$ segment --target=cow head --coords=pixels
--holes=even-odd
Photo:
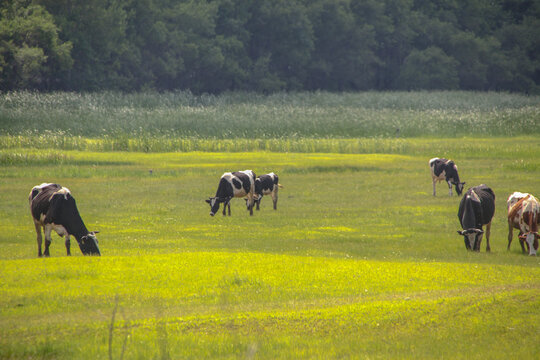
[[[206,200],[206,202],[210,205],[211,211],[210,210],[210,215],[213,216],[216,214],[219,209],[220,203],[219,198],[215,197],[212,197]]]
[[[231,199],[231,197],[226,198],[212,197],[206,200],[206,201],[210,206],[211,208],[210,215],[213,216],[216,214],[219,209],[221,203],[224,203],[224,206],[228,205],[227,204]]]
[[[519,236],[519,240],[526,242],[527,246],[529,250],[529,255],[532,256],[532,255],[536,256],[539,244],[539,237],[540,237],[538,232],[529,232]]]
[[[254,195],[254,205],[260,205],[260,203],[262,196],[258,195]],[[247,198],[245,198],[246,206],[247,210],[249,210],[249,199]]]
[[[100,231],[94,231],[90,232],[81,238],[79,242],[79,246],[81,250],[84,255],[90,255],[101,256],[100,251],[98,245],[98,241],[96,235]]]
[[[456,192],[459,197],[462,193],[464,188],[465,182],[459,182],[455,184]]]
[[[472,229],[468,229],[461,231],[457,231],[460,235],[464,236],[464,240],[466,248],[469,250],[480,251],[480,245],[482,240],[482,236],[484,232],[484,231],[480,229],[470,228]]]

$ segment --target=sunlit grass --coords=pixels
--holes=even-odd
[[[39,259],[27,261],[3,261],[2,313],[0,330],[3,339],[12,339],[4,350],[12,348],[17,357],[25,353],[15,344],[38,343],[43,337],[43,325],[51,333],[46,337],[63,357],[74,351],[62,338],[61,334],[80,334],[72,341],[85,352],[76,352],[78,358],[106,358],[107,344],[105,335],[116,298],[121,310],[117,318],[115,351],[119,352],[122,337],[125,331],[131,336],[127,356],[156,356],[160,344],[154,341],[162,323],[166,332],[168,351],[177,356],[197,357],[211,349],[217,352],[209,357],[235,356],[242,357],[251,343],[256,344],[261,358],[296,356],[297,346],[310,352],[299,357],[332,357],[355,348],[361,353],[403,357],[393,346],[373,346],[386,331],[404,349],[416,344],[410,354],[412,358],[448,354],[456,349],[447,345],[458,341],[463,350],[454,354],[460,357],[476,346],[466,338],[481,330],[493,335],[499,329],[504,334],[495,344],[485,338],[481,341],[497,349],[515,353],[512,334],[534,333],[539,319],[538,312],[526,312],[538,306],[538,267],[525,270],[518,266],[407,262],[403,263],[254,253],[188,252],[169,255],[148,255],[143,257],[57,258],[51,265]],[[47,289],[35,286],[35,271],[47,280]],[[195,337],[204,337],[206,344],[196,343],[189,350],[182,347]],[[518,353],[528,357],[537,351],[534,346],[522,348]],[[243,350],[236,353],[221,343],[224,339]],[[311,339],[310,343],[298,342],[297,337]],[[516,308],[511,314],[500,310]],[[287,344],[273,348],[285,340]],[[497,353],[482,352],[497,357]]]

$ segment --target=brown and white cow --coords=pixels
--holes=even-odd
[[[538,226],[540,222],[540,203],[538,199],[531,194],[518,192],[512,193],[507,200],[508,220],[509,231],[508,236],[508,245],[507,250],[509,250],[513,237],[513,229],[519,229],[519,239],[523,254],[526,253],[525,242],[529,251],[529,255],[536,255],[538,248],[539,241]]]
[[[96,235],[98,231],[92,232],[88,231],[78,211],[75,200],[68,189],[57,184],[51,183],[44,183],[40,185],[34,186],[29,195],[29,204],[37,235],[38,252],[38,256],[49,256],[49,247],[52,241],[51,236],[52,229],[61,237],[65,236],[65,243],[67,255],[71,255],[70,248],[70,235],[75,237],[83,254],[86,255],[100,255]],[[43,255],[42,253],[42,240],[41,227],[43,227],[45,238],[45,247]]]

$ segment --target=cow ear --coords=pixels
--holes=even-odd
[[[464,231],[459,231],[458,229],[457,233],[460,235],[464,235]]]
[[[480,234],[484,234],[484,231],[482,230],[478,230],[477,233]]]
[[[100,233],[100,231],[92,231],[91,233],[95,235],[96,234]]]
[[[210,204],[211,200],[210,202],[210,199],[206,199],[205,201]]]

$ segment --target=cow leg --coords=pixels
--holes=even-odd
[[[253,214],[253,210],[255,203],[254,196],[252,195],[250,196],[248,196],[248,197],[250,201],[250,216],[254,215]]]
[[[511,250],[510,249],[510,246],[513,239],[513,226],[511,222],[509,220],[508,222],[509,231],[508,234],[508,242],[507,251]]]
[[[524,243],[525,241],[521,239],[521,237],[523,234],[520,229],[520,232],[518,236],[518,237],[522,250],[523,253],[527,253],[527,252],[525,248]]]
[[[475,241],[473,245],[473,250],[479,252],[480,252],[480,250],[483,234],[478,234],[476,235],[475,236]]]
[[[277,206],[278,196],[277,186],[276,185],[276,190],[272,193],[273,209],[276,210],[277,210]]]
[[[436,184],[437,180],[434,178],[432,179],[433,183],[433,196],[436,196]]]
[[[447,181],[449,188],[449,196],[453,196],[452,189],[452,183],[449,181]]]
[[[256,209],[257,211],[260,210],[260,202],[262,198],[262,194],[258,199],[254,201],[256,204]]]
[[[228,202],[226,201],[224,202],[223,203],[223,210],[222,212],[223,216],[226,216],[226,210]]]
[[[231,208],[230,201],[227,202],[228,211],[228,215],[231,216]]]
[[[41,229],[41,225],[35,221],[34,222],[35,228],[37,235],[38,254],[38,257],[42,257],[42,238]]]
[[[486,236],[486,252],[490,252],[490,244],[489,240],[490,238],[490,234],[491,222],[486,225],[486,232],[485,230]]]
[[[66,245],[67,256],[71,256],[70,247],[70,238],[69,234],[66,234],[65,239],[65,247]]]
[[[464,242],[467,250],[469,251],[473,251],[475,249],[471,248],[471,247],[469,238],[466,236],[464,236]],[[474,244],[473,245],[474,247]]]
[[[52,243],[51,234],[52,230],[52,226],[50,224],[44,226],[45,243],[45,247],[43,255],[48,257],[49,255],[50,257],[49,250],[50,244]]]

